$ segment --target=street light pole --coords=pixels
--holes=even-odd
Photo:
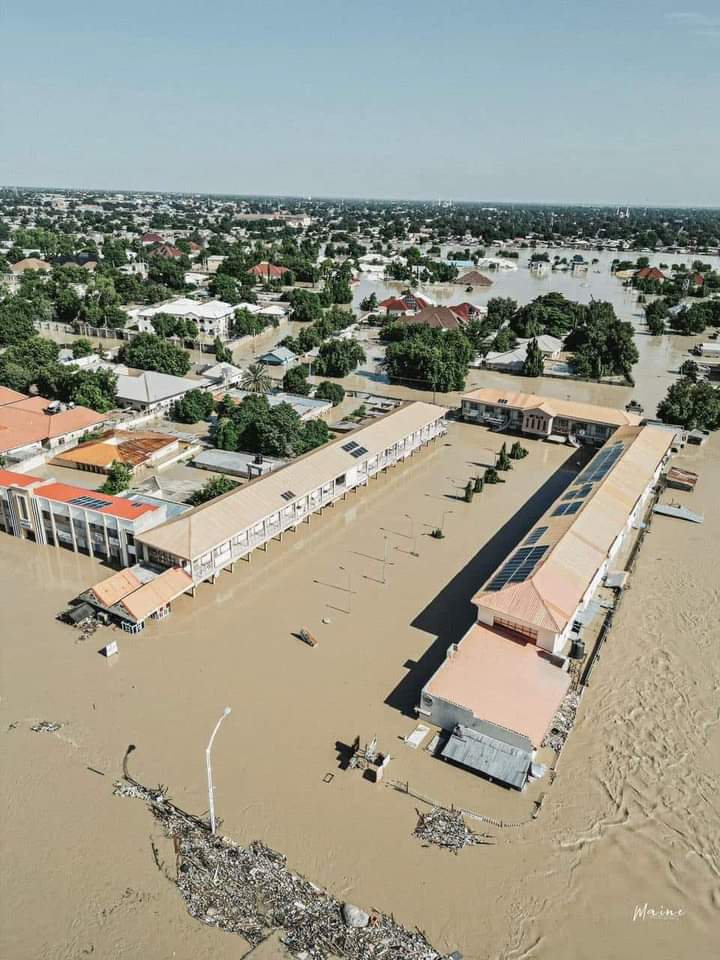
[[[382,581],[384,585],[386,582],[386,566],[388,559],[388,537],[384,535],[384,552],[382,570]]]
[[[231,707],[226,707],[222,715],[218,721],[213,731],[206,750],[206,759],[210,820],[211,824],[211,832],[215,835],[216,829],[214,793],[214,788],[212,780],[211,751],[214,739],[223,721],[231,712]]]
[[[352,599],[352,586],[351,571],[347,569],[343,566],[339,564],[339,569],[347,573],[348,581],[348,609],[347,611],[350,615],[352,609],[351,605]]]
[[[444,525],[446,516],[455,512],[450,509],[447,510],[443,511],[442,516],[440,528],[441,531],[444,535]]]
[[[413,545],[412,556],[418,556],[417,549],[417,539],[415,529],[415,522],[413,517],[409,514],[405,514],[405,517],[410,520],[411,528],[411,533],[410,535],[413,541]]]

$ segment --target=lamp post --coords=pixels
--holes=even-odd
[[[382,581],[384,585],[386,582],[386,565],[388,561],[388,538],[385,534],[384,539],[384,553],[382,567]]]
[[[224,711],[217,723],[213,731],[206,750],[207,779],[208,785],[209,808],[212,834],[215,834],[216,828],[214,794],[214,788],[212,780],[211,751],[214,739],[223,721],[231,712],[231,707],[225,707]]]
[[[444,525],[446,516],[455,513],[451,508],[447,510],[443,511],[441,521],[440,530],[444,535]]]
[[[415,529],[415,522],[413,517],[409,514],[405,514],[405,517],[410,520],[411,527],[411,531],[410,535],[413,542],[413,546],[412,555],[418,557],[417,548],[417,539]]]
[[[339,569],[346,573],[347,573],[348,583],[347,591],[348,593],[348,614],[352,613],[351,612],[352,590],[352,575],[350,570],[346,569],[343,565],[339,565]]]

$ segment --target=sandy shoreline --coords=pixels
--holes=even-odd
[[[530,525],[570,475],[561,469],[569,450],[529,441],[530,455],[503,485],[488,490],[471,505],[450,498],[501,438],[476,427],[452,424],[446,447],[442,441],[270,549],[176,605],[170,618],[134,638],[120,636],[121,656],[108,663],[70,629],[51,619],[79,589],[103,575],[96,561],[5,537],[0,539],[3,616],[1,724],[4,805],[1,954],[11,960],[86,956],[221,958],[242,956],[242,940],[197,924],[153,863],[150,836],[169,857],[143,804],[115,799],[110,792],[127,743],[137,744],[132,770],[144,783],[164,782],[181,807],[205,811],[204,750],[209,732],[226,702],[234,708],[214,748],[218,810],[227,833],[243,844],[256,838],[286,853],[291,865],[341,898],[394,913],[405,926],[421,926],[438,949],[460,949],[468,960],[549,956],[573,958],[709,956],[720,913],[719,747],[717,614],[720,586],[711,558],[720,527],[717,506],[720,472],[717,438],[676,460],[701,474],[697,492],[679,498],[707,516],[702,528],[656,517],[641,553],[636,573],[596,670],[552,787],[542,783],[513,795],[405,747],[399,740],[415,726],[409,713],[424,677],[473,618],[468,596],[483,574]],[[347,742],[376,735],[394,757],[388,776],[406,780],[428,795],[507,820],[523,820],[540,791],[548,793],[540,817],[528,826],[494,832],[495,846],[465,849],[457,858],[412,839],[416,805],[411,799],[338,770],[336,741]],[[631,920],[637,902],[687,910],[677,922]],[[37,718],[66,724],[56,736],[29,731]],[[312,651],[290,637],[304,625],[321,640]],[[447,508],[445,541],[424,536]],[[380,583],[384,535],[392,546],[386,584]],[[413,558],[407,512],[416,519],[419,558]],[[340,564],[353,571],[350,596]]]

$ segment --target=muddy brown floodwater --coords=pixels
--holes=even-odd
[[[466,480],[503,440],[479,427],[453,423],[446,438],[271,547],[174,606],[172,615],[135,638],[101,629],[89,642],[52,618],[79,590],[107,574],[95,560],[1,536],[2,692],[0,707],[3,818],[0,956],[9,960],[76,960],[87,957],[237,960],[245,951],[244,941],[196,922],[153,860],[152,841],[171,874],[175,857],[142,804],[111,796],[126,745],[136,744],[130,769],[143,783],[166,783],[175,802],[199,814],[207,809],[204,749],[224,705],[233,707],[213,746],[213,762],[222,830],[242,844],[256,838],[288,855],[289,864],[342,899],[393,913],[401,924],[421,927],[439,950],[460,949],[467,959],[662,960],[716,956],[720,916],[720,677],[718,545],[719,438],[677,459],[701,475],[696,494],[675,496],[707,517],[702,527],[656,516],[645,541],[631,585],[596,668],[552,785],[540,781],[521,794],[500,789],[400,742],[416,725],[410,713],[422,683],[472,620],[471,593],[573,475],[576,452],[528,440],[530,455],[500,484],[468,504],[455,497]],[[389,775],[436,799],[511,822],[526,820],[541,792],[546,794],[539,818],[518,828],[493,829],[494,845],[466,848],[457,857],[412,838],[418,801],[338,767],[338,751],[358,734],[392,753]],[[112,636],[119,640],[120,654],[108,662],[96,652]],[[303,626],[320,639],[312,650],[292,637]],[[63,723],[57,733],[31,732],[38,719]],[[426,536],[446,510],[444,541]],[[264,945],[254,956],[283,957],[277,943]],[[659,909],[675,911],[676,919],[652,919]],[[391,561],[381,575],[385,536]]]

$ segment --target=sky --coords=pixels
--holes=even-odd
[[[515,0],[511,3],[483,0],[271,0],[146,0],[121,3],[35,0],[32,4],[4,3],[0,13],[0,184],[243,194],[449,200],[720,206],[720,0],[600,0]]]

